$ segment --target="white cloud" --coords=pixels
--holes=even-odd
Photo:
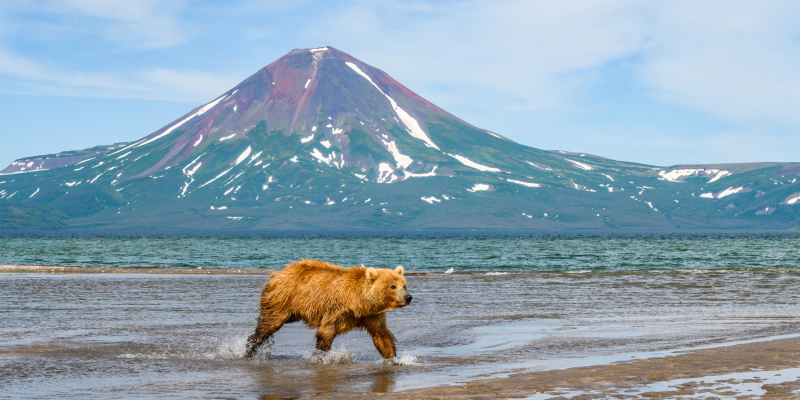
[[[183,43],[188,39],[190,30],[183,24],[183,19],[180,14],[184,7],[185,0],[145,0],[127,1],[105,0],[48,0],[36,2],[20,0],[0,7],[0,11],[8,15],[4,20],[11,22],[17,32],[63,40],[67,39],[80,40],[87,36],[100,37],[127,48],[138,49],[166,48]]]
[[[742,123],[773,122],[800,126],[800,115],[796,111],[800,106],[800,45],[796,39],[800,33],[797,17],[800,11],[800,4],[781,2],[754,3],[740,1],[702,3],[686,2],[665,4],[658,9],[659,17],[650,28],[650,44],[642,50],[645,58],[638,71],[643,82],[652,88],[655,96],[660,99],[710,113],[724,120]]]
[[[143,49],[172,47],[187,40],[187,30],[181,22],[179,12],[183,6],[184,1],[148,0],[125,1],[107,0],[68,0],[52,8],[53,12],[62,14],[93,18],[101,21],[100,29],[107,39],[134,47]]]
[[[0,49],[0,74],[6,74],[22,78],[35,79],[43,79],[46,75],[41,66],[29,59],[11,54]]]
[[[16,80],[16,86],[3,91],[7,93],[87,97],[96,97],[167,100],[194,102],[207,101],[239,83],[239,78],[222,77],[206,72],[171,70],[158,68],[132,72],[128,75],[122,73],[112,74],[101,72],[80,72],[57,70],[52,70],[35,61],[14,55],[0,49],[0,76],[4,75]]]

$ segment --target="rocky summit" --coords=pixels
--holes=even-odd
[[[0,172],[0,229],[256,229],[275,230],[562,229],[790,229],[800,226],[800,164],[778,162],[660,167],[624,162],[578,152],[541,150],[516,143],[500,135],[471,125],[431,103],[381,71],[332,47],[295,50],[260,70],[225,93],[138,141],[20,159]]]

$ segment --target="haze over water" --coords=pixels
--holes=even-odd
[[[791,233],[140,233],[1,233],[0,263],[50,265],[266,268],[272,269],[301,258],[321,258],[346,265],[405,266],[407,271],[441,272],[455,265],[456,275],[410,276],[406,279],[415,301],[408,307],[388,313],[389,326],[397,337],[401,365],[384,365],[366,333],[356,332],[337,337],[333,352],[324,357],[314,356],[314,331],[296,323],[285,326],[274,338],[274,344],[256,360],[242,360],[245,340],[255,326],[259,290],[267,277],[227,275],[0,274],[0,397],[173,398],[224,396],[239,397],[300,397],[340,391],[381,392],[443,384],[522,371],[552,369],[667,354],[674,350],[800,333],[800,293],[799,234]]]

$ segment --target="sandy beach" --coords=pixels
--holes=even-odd
[[[716,398],[755,399],[791,399],[800,398],[800,338],[791,338],[689,351],[679,355],[621,362],[611,364],[517,374],[502,379],[476,380],[453,385],[393,393],[379,396],[380,398],[455,399],[529,398],[536,399],[577,399]],[[357,393],[340,394],[335,398],[353,398]]]

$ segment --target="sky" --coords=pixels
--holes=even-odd
[[[306,1],[78,0],[0,1],[0,169],[19,158],[135,140],[154,132],[199,105],[204,104],[293,49],[333,46],[383,71],[428,100],[477,127],[497,132],[519,143],[542,149],[575,151],[658,166],[800,160],[800,1],[543,1],[527,0],[455,1]]]

